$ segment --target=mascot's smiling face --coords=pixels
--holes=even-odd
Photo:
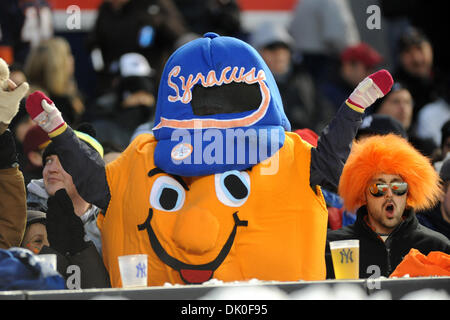
[[[150,178],[155,178],[150,195],[150,206],[148,218],[144,223],[138,226],[139,230],[147,230],[151,246],[159,259],[174,270],[178,271],[181,278],[185,283],[202,283],[212,278],[214,272],[224,261],[232,248],[236,235],[238,226],[247,227],[247,221],[239,219],[239,209],[244,206],[250,194],[250,178],[247,172],[232,171],[203,178],[192,179],[191,190],[180,176],[166,175],[160,168],[153,168],[148,174]],[[209,197],[203,197],[206,201],[193,201],[189,203],[191,196],[199,191],[205,196],[213,183],[216,196],[216,200]],[[152,227],[152,219],[158,228],[158,232]],[[179,255],[185,259],[179,260]]]

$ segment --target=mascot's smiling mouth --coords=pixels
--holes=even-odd
[[[197,284],[202,283],[211,279],[215,270],[220,266],[228,254],[233,244],[237,229],[238,226],[248,226],[248,221],[239,219],[237,212],[233,213],[234,226],[225,244],[215,259],[209,263],[198,265],[193,265],[184,263],[169,255],[162,246],[157,237],[150,223],[153,215],[153,211],[150,207],[148,217],[144,223],[138,226],[138,230],[142,231],[142,230],[146,229],[153,249],[161,261],[180,273],[180,275],[183,281],[188,284]]]

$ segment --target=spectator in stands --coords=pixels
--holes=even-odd
[[[26,196],[23,175],[19,169],[18,164],[18,160],[13,133],[7,128],[18,111],[20,102],[27,92],[29,87],[27,83],[23,83],[17,87],[15,83],[9,80],[9,70],[5,61],[0,58],[0,191],[0,248],[5,249],[12,247],[19,246],[22,239],[25,228],[26,216]]]
[[[35,254],[39,254],[44,245],[46,246],[50,246],[48,241],[46,227],[46,213],[41,211],[27,209],[27,217],[26,226],[22,242],[20,247],[26,248],[30,250]]]
[[[71,273],[67,273],[67,267],[71,265],[78,265],[81,270],[81,288],[102,287],[110,287],[109,278],[102,262],[100,233],[96,224],[96,220],[100,210],[97,207],[86,202],[78,193],[71,177],[62,167],[51,142],[45,149],[42,158],[44,162],[43,179],[33,180],[27,185],[28,193],[27,200],[28,208],[35,211],[46,212],[45,233],[40,236],[46,235],[49,244],[44,244],[38,254],[57,254],[57,269],[63,277],[68,278]],[[94,137],[93,129],[84,124],[78,128],[86,132],[77,131],[77,135],[85,145],[95,150],[103,157],[103,148]]]
[[[176,41],[187,32],[183,22],[183,18],[172,0],[109,0],[102,3],[98,9],[98,13],[94,27],[89,35],[88,48],[91,53],[92,61],[94,68],[97,73],[97,85],[96,96],[103,95],[112,85],[119,72],[119,58],[127,52],[136,52],[145,56],[155,69],[155,75],[158,80],[166,60],[175,48]]]
[[[74,78],[74,60],[69,43],[63,37],[56,37],[41,42],[38,46],[31,51],[27,59],[24,69],[28,80],[32,86],[37,86],[47,92],[52,99],[61,106],[61,111],[65,120],[75,125],[78,124],[85,110],[84,104],[81,95],[78,90],[76,82]]]
[[[146,122],[153,123],[155,99],[156,92],[154,78],[154,72],[147,60],[143,55],[136,53],[126,53],[120,59],[120,76],[116,87],[114,87],[112,92],[97,99],[95,119],[92,123],[96,130],[99,141],[110,141],[124,149],[128,146],[131,136],[138,126]]]
[[[417,115],[416,128],[417,135],[422,138],[431,138],[437,146],[441,144],[441,129],[446,122],[450,119],[450,76],[449,76],[441,89],[438,99],[423,106]]]
[[[328,241],[351,239],[360,239],[359,272],[360,278],[366,278],[373,274],[369,266],[378,266],[381,276],[389,276],[412,247],[426,255],[431,251],[440,251],[450,254],[450,241],[444,236],[419,224],[414,212],[430,208],[438,202],[441,192],[439,185],[439,176],[426,158],[404,139],[394,134],[383,136],[373,136],[362,140],[353,144],[351,153],[344,167],[339,184],[339,194],[344,201],[344,207],[351,211],[357,209],[357,219],[354,224],[338,230],[329,231],[327,236],[326,257],[328,278],[334,278],[330,251]]]
[[[406,29],[398,40],[399,62],[398,67],[393,76],[395,80],[403,83],[410,91],[414,102],[413,117],[413,125],[415,124],[418,113],[425,104],[432,102],[436,100],[440,81],[438,71],[433,68],[433,47],[427,38],[420,30],[411,27]]]
[[[374,107],[371,111],[375,114],[384,114],[389,116],[400,122],[407,133],[409,142],[413,144],[415,148],[419,150],[423,154],[430,157],[434,157],[434,155],[437,151],[438,147],[431,138],[422,138],[417,135],[416,128],[413,124],[413,112],[415,104],[412,95],[411,90],[402,83],[395,82],[390,93],[375,103]]]
[[[393,21],[398,21],[402,20],[411,25],[421,30],[427,37],[433,49],[433,64],[438,70],[444,74],[450,75],[450,62],[448,58],[450,55],[450,49],[446,42],[442,40],[442,34],[441,30],[450,30],[450,21],[448,18],[447,4],[439,0],[415,1],[391,0],[378,0],[382,15],[390,20],[389,25]]]
[[[280,92],[285,112],[290,122],[293,129],[308,128],[319,133],[325,127],[333,116],[336,110],[321,97],[311,76],[302,64],[297,63],[293,60],[292,53],[294,41],[287,31],[283,26],[269,22],[263,24],[252,33],[250,38],[250,42],[259,52],[273,74]],[[340,106],[346,98],[345,96],[339,103]],[[347,95],[348,97],[352,90]]]
[[[104,267],[101,257],[93,246],[86,246],[82,238],[82,222],[77,220],[75,215],[68,215],[71,209],[69,204],[64,202],[64,197],[58,194],[58,199],[54,198],[50,198],[50,206],[48,214],[42,211],[28,209],[26,227],[21,247],[29,249],[35,254],[56,254],[57,258],[57,271],[67,280],[73,273],[73,269],[67,267],[75,265],[80,268],[79,276],[79,281],[67,286],[71,289],[99,288],[110,287],[109,278]],[[67,247],[73,248],[77,252],[74,254],[61,254],[61,252],[56,250],[62,247],[62,243],[54,243],[53,245],[49,243],[48,233],[53,241],[63,241]],[[59,236],[55,238],[54,233],[59,233]],[[66,242],[73,242],[70,245]],[[76,248],[78,244],[79,249]]]
[[[344,50],[340,56],[340,64],[336,71],[331,73],[321,85],[320,90],[331,103],[336,111],[344,99],[352,92],[352,88],[368,75],[374,72],[374,70],[383,60],[380,54],[366,43],[360,43],[356,45],[348,47]]]
[[[26,162],[25,166],[21,169],[24,175],[25,182],[26,186],[32,179],[42,179],[42,174],[43,162],[42,155],[46,146],[50,143],[50,139],[47,133],[41,129],[38,125],[36,125],[27,131],[23,144],[23,152],[26,158]]]
[[[356,135],[355,140],[357,141],[375,135],[384,135],[392,133],[407,139],[407,134],[400,123],[391,117],[386,115],[377,114],[373,114],[365,117]],[[324,189],[322,189],[329,213],[329,229],[334,230],[353,224],[356,220],[356,212],[346,210],[343,206],[343,201],[339,195],[334,192]]]
[[[427,211],[423,212],[419,212],[417,215],[418,221],[423,225],[431,229],[441,233],[450,239],[450,171],[450,159],[446,159],[440,170],[440,178],[442,179],[443,183],[442,187],[443,193],[438,204],[433,208]]]
[[[410,90],[401,83],[399,82],[395,82],[392,88],[390,93],[378,101],[377,102],[372,110],[373,114],[382,114],[387,115],[400,122],[404,130],[408,131],[411,127],[412,121],[412,115],[414,106],[414,102]]]
[[[325,79],[327,75],[338,63],[340,53],[346,48],[360,43],[360,36],[350,9],[347,2],[338,0],[303,0],[298,2],[294,10],[293,18],[289,26],[289,31],[295,41],[295,49],[303,58],[306,66],[316,82],[320,83]]]
[[[51,142],[45,149],[42,156],[43,162],[43,179],[33,180],[27,185],[28,194],[27,197],[27,203],[29,208],[43,211],[48,213],[49,207],[48,201],[55,196],[58,190],[63,189],[66,191],[61,193],[52,201],[57,204],[62,202],[66,209],[70,207],[74,216],[84,224],[84,240],[93,242],[99,253],[101,253],[101,243],[100,234],[96,224],[96,219],[99,212],[99,208],[86,202],[78,193],[76,189],[71,176],[64,170],[59,161],[59,158]],[[89,147],[97,151],[103,158],[103,149],[100,143],[93,137],[92,129],[84,127],[79,130],[88,131],[91,135],[81,131],[76,131],[78,137]],[[48,234],[50,242],[55,249],[63,254],[68,250],[72,250],[67,243],[57,237],[65,234],[54,234],[49,231]],[[49,214],[46,219],[50,219]]]

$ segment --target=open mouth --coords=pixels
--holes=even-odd
[[[237,212],[233,213],[234,226],[226,242],[215,259],[208,263],[199,265],[187,264],[169,255],[162,246],[157,237],[150,223],[153,215],[153,210],[149,207],[149,214],[145,222],[137,227],[139,231],[146,229],[148,234],[151,246],[161,261],[180,273],[180,275],[183,281],[188,284],[198,284],[210,280],[213,276],[214,272],[222,263],[228,254],[233,244],[237,229],[238,226],[248,226],[248,221],[239,219]]]
[[[386,214],[388,218],[392,218],[394,214],[394,205],[392,203],[388,203],[385,207]]]

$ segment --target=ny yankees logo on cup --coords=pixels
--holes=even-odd
[[[353,262],[353,258],[352,257],[353,251],[350,249],[343,249],[339,252],[341,256],[341,263],[346,263]]]

